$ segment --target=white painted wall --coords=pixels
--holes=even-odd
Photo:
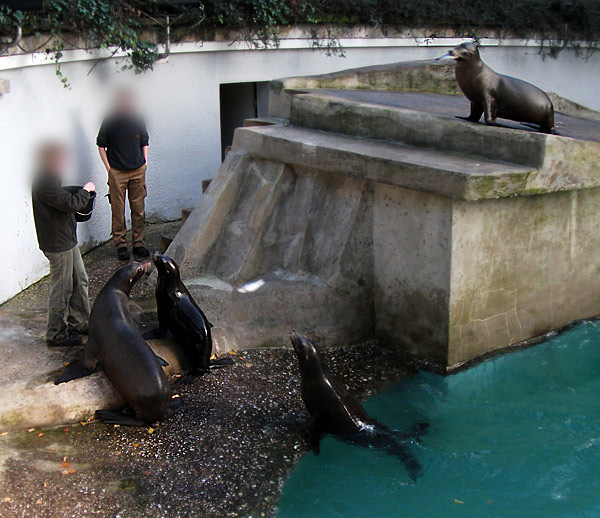
[[[154,71],[130,79],[141,89],[150,137],[147,212],[150,220],[178,219],[182,208],[194,206],[201,195],[201,181],[212,177],[220,165],[219,83],[265,80],[281,77],[324,73],[355,67],[437,57],[460,40],[440,39],[426,43],[407,38],[343,41],[347,57],[331,57],[309,49],[305,40],[283,40],[283,48],[275,50],[247,50],[242,44],[214,43],[175,45],[167,62],[156,64]],[[103,63],[88,75],[94,56],[79,51],[65,52],[63,70],[73,87],[65,90],[55,76],[54,67],[41,56],[20,56],[0,57],[0,78],[11,80],[11,92],[0,97],[0,227],[2,231],[3,257],[0,272],[0,302],[5,301],[47,273],[47,262],[37,247],[30,200],[30,181],[33,146],[41,137],[62,135],[72,143],[75,153],[72,179],[81,182],[90,179],[99,187],[98,202],[92,220],[79,226],[80,243],[88,245],[110,239],[109,205],[104,200],[106,176],[97,154],[95,138],[112,86],[130,75],[114,73],[118,62],[114,59]],[[535,45],[523,47],[523,42],[504,42],[500,47],[493,41],[483,52],[483,58],[498,71],[527,79],[540,87],[600,111],[600,56],[594,55],[588,62],[576,58],[572,52],[563,52],[558,59],[542,59]]]

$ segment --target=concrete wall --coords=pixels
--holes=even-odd
[[[544,334],[578,319],[600,315],[600,279],[597,255],[600,244],[598,229],[600,222],[600,188],[473,202],[455,201],[453,210],[452,236],[452,268],[448,365],[468,360],[494,349]]]
[[[181,208],[194,206],[201,195],[201,180],[213,177],[220,164],[220,144],[219,83],[272,80],[277,77],[318,74],[355,67],[409,60],[435,58],[457,43],[455,39],[423,41],[407,38],[343,40],[347,57],[331,57],[310,50],[305,40],[282,41],[282,49],[250,51],[243,45],[213,42],[176,44],[168,61],[155,64],[155,70],[132,79],[142,89],[151,143],[148,183],[149,193],[147,207],[150,219],[163,220],[178,218]],[[10,80],[10,92],[0,96],[0,172],[2,183],[0,194],[0,219],[3,231],[3,267],[0,279],[0,303],[37,280],[47,272],[46,260],[37,248],[31,212],[29,188],[32,165],[31,148],[39,138],[49,135],[64,135],[76,148],[72,181],[93,180],[99,187],[100,195],[93,220],[80,226],[80,241],[88,246],[109,239],[109,208],[102,196],[105,192],[105,174],[97,157],[95,138],[111,86],[127,77],[126,73],[115,74],[120,65],[116,59],[103,62],[87,75],[97,56],[77,51],[66,51],[63,71],[73,87],[65,90],[56,78],[53,65],[38,56],[12,56],[0,58],[0,80]],[[542,60],[535,46],[526,47],[508,41],[498,48],[494,41],[483,53],[484,59],[499,71],[526,78],[542,87],[595,109],[600,109],[600,100],[595,94],[600,88],[600,56],[594,56],[586,62],[569,52],[562,53],[557,60]]]

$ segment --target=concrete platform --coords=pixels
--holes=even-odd
[[[184,275],[204,305],[222,309],[215,320],[214,334],[221,349],[237,348],[241,329],[246,346],[284,345],[287,330],[291,325],[327,342],[350,343],[373,336],[448,371],[487,353],[539,336],[579,319],[600,315],[600,259],[597,254],[600,238],[600,117],[583,107],[559,100],[571,113],[590,115],[590,119],[557,114],[560,135],[545,135],[522,126],[490,127],[456,119],[454,115],[468,113],[468,104],[451,86],[448,66],[429,62],[342,72],[325,77],[293,78],[271,83],[271,124],[237,129],[233,147],[202,201],[194,210],[167,252],[183,266]],[[258,278],[263,284],[256,292],[240,294],[237,288]],[[381,85],[386,91],[356,90],[356,86]],[[418,76],[427,92],[418,92]]]
[[[468,116],[470,108],[470,102],[461,94],[455,95],[415,92],[399,92],[364,90],[332,89],[310,90],[311,93],[324,94],[352,101],[413,110],[448,117],[453,119],[457,116]],[[557,111],[555,115],[555,122],[558,133],[562,136],[583,140],[588,140],[600,142],[600,120],[592,120],[561,113]],[[506,120],[498,121],[504,126],[530,132],[537,131],[525,125]],[[484,124],[482,119],[480,124]]]

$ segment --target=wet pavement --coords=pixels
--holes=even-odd
[[[292,349],[264,349],[234,354],[235,366],[213,371],[191,386],[173,385],[173,392],[185,402],[184,410],[156,428],[125,428],[91,422],[48,429],[0,433],[0,517],[62,517],[99,516],[103,517],[224,516],[274,516],[281,488],[295,464],[308,451],[303,434],[308,416],[304,410],[299,391],[299,374]],[[70,359],[73,351],[47,350],[42,342],[47,286],[45,279],[0,307],[0,331],[20,326],[28,333],[21,344],[9,341],[14,351],[7,358],[19,358],[33,369],[45,370]],[[373,343],[357,346],[331,349],[324,352],[331,369],[358,396],[367,397],[411,372],[399,354]],[[90,293],[92,299],[113,270],[118,267],[111,245],[105,245],[86,255],[85,260],[91,282]],[[135,289],[131,299],[142,307],[152,308],[152,286],[142,286]],[[157,247],[160,235],[178,227],[176,223],[151,228],[150,246]],[[41,368],[36,361],[47,362]]]

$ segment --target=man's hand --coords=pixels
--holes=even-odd
[[[108,173],[109,171],[110,173],[110,166],[107,155],[106,149],[101,147],[98,147],[99,154],[104,165]]]
[[[96,190],[95,184],[91,182],[87,182],[83,187],[83,189],[89,192],[95,192]]]

